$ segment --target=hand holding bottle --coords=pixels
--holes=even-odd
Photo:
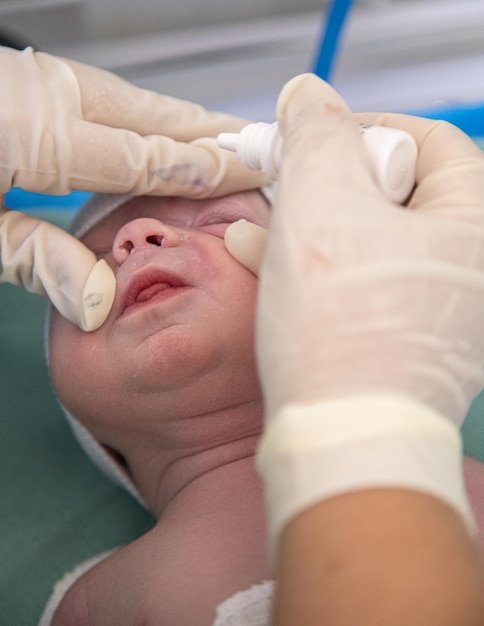
[[[415,185],[415,168],[417,157],[417,146],[414,139],[409,133],[390,127],[359,124],[363,145],[370,160],[372,172],[376,182],[388,199],[398,204],[403,204],[408,198]],[[220,147],[234,151],[242,162],[249,168],[263,171],[274,181],[278,179],[282,163],[283,141],[277,121],[272,124],[264,123],[255,123],[247,125],[238,133],[221,133],[216,140]],[[324,168],[326,163],[321,162],[319,167]]]
[[[332,89],[314,76],[299,76],[283,89],[278,106],[278,119],[284,140],[284,155],[267,250],[262,265],[257,331],[259,363],[266,404],[266,430],[259,453],[259,464],[266,482],[273,542],[289,519],[311,504],[335,494],[374,486],[403,485],[435,495],[453,505],[472,526],[461,481],[459,428],[472,400],[484,385],[484,336],[481,323],[484,307],[484,155],[470,139],[449,124],[403,116],[382,116],[369,119],[411,132],[419,147],[415,190],[405,210],[388,201],[376,185],[355,118]]]

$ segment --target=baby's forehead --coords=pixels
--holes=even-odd
[[[172,223],[184,224],[193,214],[196,214],[200,210],[202,205],[194,201],[182,198],[142,196],[130,199],[104,218],[94,226],[92,230],[105,226],[120,226],[129,221],[145,217],[152,217]]]

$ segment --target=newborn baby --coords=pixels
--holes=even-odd
[[[135,624],[162,624],[166,626],[208,626],[214,623],[217,607],[231,596],[273,578],[268,564],[262,483],[254,467],[255,448],[262,430],[263,405],[254,356],[254,313],[258,279],[227,252],[223,237],[228,224],[242,218],[266,227],[269,220],[269,205],[257,190],[214,199],[199,200],[146,197],[126,198],[115,201],[107,211],[101,200],[81,212],[74,231],[99,258],[104,258],[115,272],[118,285],[114,304],[106,323],[95,332],[85,333],[55,312],[51,315],[49,345],[51,375],[56,392],[75,425],[80,424],[88,446],[102,446],[95,453],[114,468],[122,480],[156,516],[158,522],[150,532],[110,555],[80,577],[64,596],[52,620],[52,624],[115,626]]]
[[[115,303],[106,323],[94,333],[85,333],[53,311],[50,324],[50,366],[54,386],[78,437],[95,462],[131,491],[158,519],[153,530],[99,562],[76,581],[62,599],[52,620],[47,616],[42,625],[115,626],[137,624],[161,624],[165,626],[248,626],[269,624],[272,574],[267,559],[266,534],[262,485],[254,464],[254,454],[262,429],[263,406],[254,357],[254,313],[258,279],[229,255],[222,240],[228,224],[241,218],[267,227],[270,208],[258,190],[215,199],[197,200],[174,198],[99,196],[83,210],[74,225],[74,232],[98,257],[106,260],[117,276]],[[482,508],[483,465],[467,458],[465,464],[469,493],[479,527],[484,523]]]

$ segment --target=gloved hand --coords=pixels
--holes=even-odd
[[[257,329],[258,359],[266,405],[266,429],[257,459],[266,483],[273,546],[286,521],[313,503],[342,492],[378,486],[396,486],[426,491],[452,504],[471,526],[470,516],[461,478],[459,428],[473,398],[483,389],[484,378],[484,154],[467,136],[446,123],[398,115],[362,116],[361,121],[400,128],[411,133],[418,143],[417,186],[405,210],[386,200],[372,178],[356,121],[341,98],[316,76],[305,75],[292,80],[281,92],[276,115],[284,138],[284,156],[267,249],[262,266]]]
[[[108,72],[27,49],[21,52],[0,46],[2,97],[0,105],[0,196],[14,186],[33,191],[54,194],[68,193],[74,189],[100,192],[171,195],[202,197],[258,187],[268,181],[265,177],[242,166],[234,155],[218,149],[214,138],[219,132],[232,129],[237,132],[246,122],[236,117],[208,112],[201,107],[137,88]],[[49,296],[62,314],[85,330],[94,330],[105,320],[114,297],[115,283],[112,273],[79,243],[58,229],[7,211],[0,220],[0,280],[24,286],[31,291]]]
[[[21,52],[0,46],[2,97],[0,105],[0,194],[15,186],[32,191],[53,194],[65,194],[75,189],[100,192],[202,197],[215,196],[257,187],[267,182],[267,178],[242,166],[234,155],[217,148],[215,138],[218,133],[225,130],[239,131],[247,122],[233,116],[209,112],[197,105],[137,88],[109,72],[28,49]]]

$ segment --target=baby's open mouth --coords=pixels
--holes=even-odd
[[[161,292],[171,288],[171,285],[164,283],[157,283],[141,290],[137,296],[135,301],[136,303],[145,302],[149,300],[154,296]]]
[[[127,285],[122,296],[121,305],[121,312],[122,314],[128,310],[133,310],[153,301],[158,301],[170,298],[190,288],[186,283],[177,276],[169,274],[158,269],[150,269],[142,272],[131,279]]]

